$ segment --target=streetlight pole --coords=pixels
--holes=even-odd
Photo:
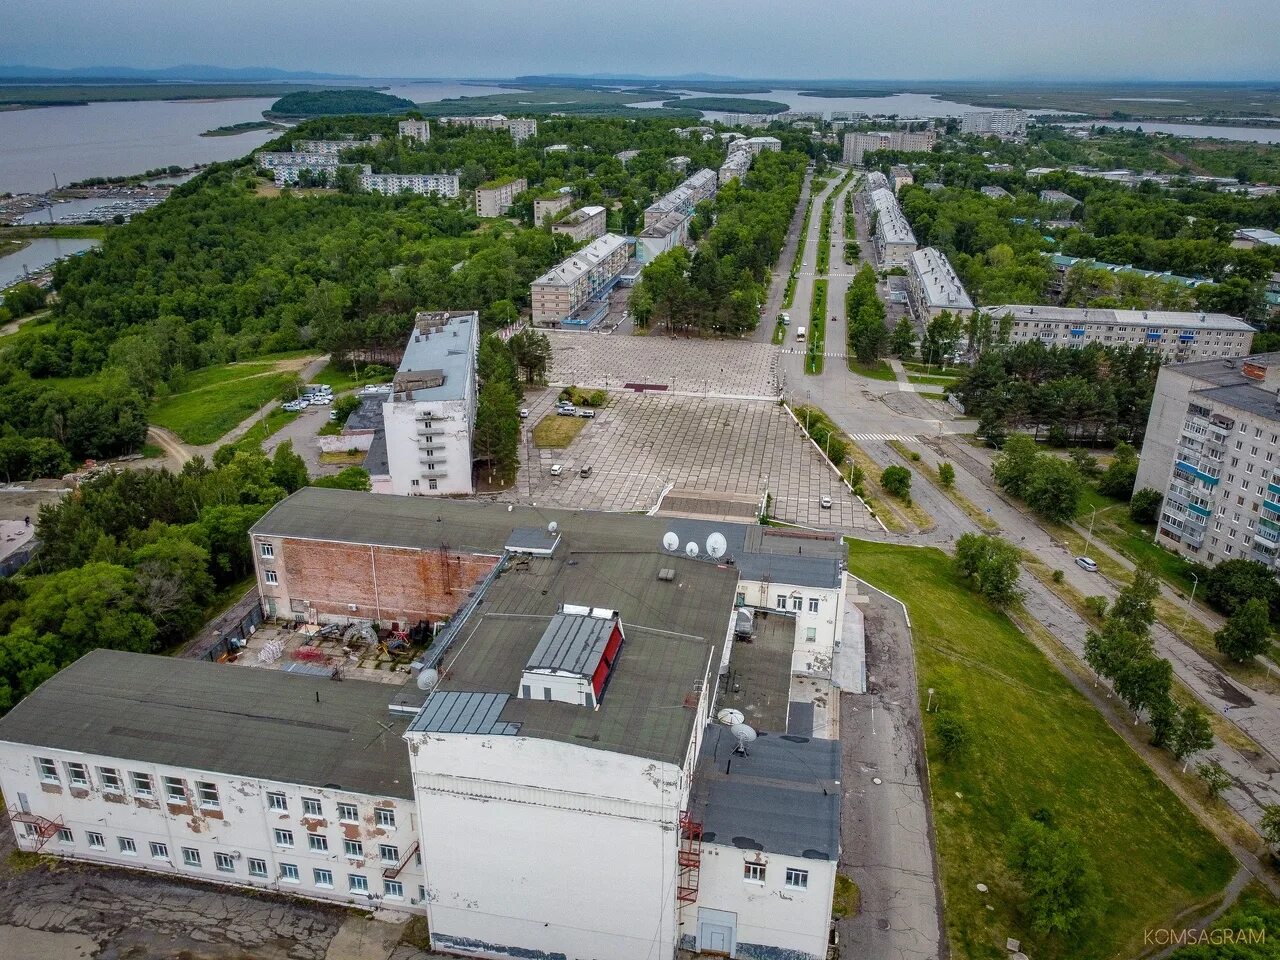
[[[1096,517],[1097,506],[1092,508],[1090,523],[1084,551],[1084,555],[1087,557],[1089,552],[1094,524]]]
[[[1186,629],[1187,621],[1190,612],[1190,608],[1194,605],[1195,592],[1198,587],[1198,576],[1194,573],[1189,574],[1193,577],[1193,588],[1188,607],[1184,612],[1184,615],[1181,628],[1184,633]]]

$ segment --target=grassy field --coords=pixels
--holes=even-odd
[[[214,442],[279,395],[294,377],[291,372],[273,372],[200,388],[172,395],[153,404],[149,417],[151,422],[174,432],[187,443],[201,445]]]
[[[947,387],[955,385],[959,378],[938,376],[932,376],[913,374],[908,374],[907,378],[910,383],[914,384]]]
[[[937,704],[962,718],[969,730],[969,751],[961,760],[944,761],[936,746],[933,717],[926,721],[926,739],[946,909],[947,934],[953,956],[967,960],[1005,958],[1005,936],[1020,938],[1024,952],[1041,960],[1095,960],[1140,954],[1143,929],[1167,924],[1181,911],[1214,899],[1235,870],[1232,858],[1008,619],[987,606],[958,579],[947,556],[941,551],[852,541],[849,550],[849,571],[906,601],[913,628],[921,697],[933,687]],[[1041,808],[1051,812],[1057,823],[1076,829],[1100,873],[1104,890],[1104,917],[1089,935],[1072,944],[1033,935],[1017,912],[1019,889],[1006,868],[1004,846],[1010,823]],[[978,882],[989,886],[988,894],[976,891]]]
[[[388,383],[394,376],[394,372],[388,368],[377,366],[361,368],[358,373],[331,362],[315,376],[311,382],[330,386],[335,394],[369,384]]]
[[[873,379],[887,381],[896,381],[896,376],[885,360],[879,360],[873,365],[862,364],[851,354],[848,358],[848,367],[850,371],[859,375]]]
[[[808,341],[806,349],[805,373],[817,375],[823,372],[824,364],[826,315],[828,280],[824,278],[814,279],[811,301],[811,312],[809,322]]]
[[[878,463],[853,441],[848,439],[851,459],[863,473],[867,504],[874,510],[881,521],[892,532],[906,532],[914,527],[921,530],[933,527],[932,517],[916,503],[909,505],[886,492],[880,482],[884,466]]]
[[[6,85],[0,88],[0,104],[11,104],[35,107],[109,101],[129,101],[260,98],[277,97],[292,91],[321,90],[324,86],[305,84],[248,83],[160,83],[126,84],[68,84]]]
[[[534,445],[540,448],[558,449],[566,447],[574,440],[588,422],[586,418],[561,416],[553,412],[548,414],[533,428],[532,437]]]

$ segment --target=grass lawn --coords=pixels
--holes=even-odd
[[[775,323],[772,335],[772,343],[775,345],[781,345],[785,342],[787,327],[779,321]]]
[[[921,530],[933,527],[932,517],[917,503],[908,504],[887,492],[879,482],[885,466],[879,464],[856,443],[849,439],[850,458],[864,473],[863,489],[868,496],[864,498],[886,527],[893,532],[909,531],[912,525]]]
[[[214,442],[279,395],[294,378],[294,373],[280,372],[215,383],[172,395],[153,404],[149,417],[151,422],[171,430],[188,443],[200,445]],[[211,368],[208,372],[202,371],[192,375],[192,380],[206,376],[215,377],[222,368]]]
[[[589,421],[585,418],[561,416],[553,412],[548,414],[533,428],[532,437],[534,445],[540,448],[550,448],[555,449],[567,447]]]
[[[937,747],[933,715],[926,720],[925,731],[945,901],[947,934],[953,957],[971,960],[1006,957],[1005,937],[1021,938],[1024,952],[1041,960],[1095,960],[1141,954],[1143,929],[1167,924],[1181,911],[1216,898],[1234,871],[1232,857],[1110,728],[1105,721],[1013,624],[974,595],[953,571],[950,558],[938,550],[851,541],[849,571],[904,600],[911,614],[922,703],[931,687],[942,709],[955,712],[968,726],[970,747],[962,760],[944,761]],[[1043,807],[1058,823],[1075,829],[1098,869],[1104,887],[1102,920],[1073,944],[1034,935],[1017,911],[1020,890],[1005,866],[1005,839],[1012,822]],[[991,888],[984,895],[976,890],[978,882]]]
[[[869,365],[863,364],[850,354],[848,361],[848,369],[853,373],[876,380],[894,381],[898,378],[885,360],[879,360]]]
[[[913,384],[939,386],[946,387],[954,385],[958,382],[958,378],[937,376],[930,376],[914,374],[908,374],[907,380]]]
[[[358,375],[342,366],[336,365],[331,361],[311,382],[329,385],[336,394],[368,384],[388,383],[393,377],[395,372],[387,368],[374,365],[371,373],[368,365],[362,367]]]

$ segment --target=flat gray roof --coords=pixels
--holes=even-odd
[[[466,396],[466,386],[474,360],[473,351],[478,339],[479,316],[475,311],[418,313],[394,382],[394,399],[403,399],[406,392],[412,400],[458,400]]]
[[[335,682],[326,678],[103,649],[89,653],[45,682],[0,720],[0,741],[244,777],[407,799],[413,798],[409,756],[401,740],[409,719],[389,713],[388,704],[397,687],[354,679]]]
[[[1227,405],[1272,422],[1280,422],[1280,415],[1275,392],[1249,380],[1248,382],[1215,387],[1191,392],[1191,397]]]
[[[713,723],[705,732],[694,777],[690,803],[692,818],[702,824],[704,842],[789,856],[834,861],[839,857],[839,826],[841,763],[841,750],[839,741],[763,733],[747,747],[747,756],[733,756],[736,740],[728,727]]]

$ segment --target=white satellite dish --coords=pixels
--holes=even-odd
[[[549,522],[547,529],[549,534],[555,534],[558,529],[558,523],[554,520]]]
[[[428,692],[434,689],[439,681],[439,674],[437,670],[433,668],[427,668],[420,671],[417,677],[416,682],[417,688],[421,691]]]
[[[735,739],[736,743],[734,753],[743,756],[747,755],[747,749],[748,745],[757,739],[757,733],[752,727],[744,723],[739,723],[732,726],[730,730]]]
[[[686,555],[692,558],[696,558],[699,554],[699,548],[697,543],[693,541],[690,541],[685,548]]]
[[[724,708],[717,713],[716,718],[717,722],[723,725],[732,727],[740,724],[744,724],[745,718],[744,714],[739,710],[732,708]]]
[[[723,534],[718,532],[714,532],[708,536],[705,545],[706,551],[713,559],[719,559],[724,556],[727,550],[727,541]]]
[[[662,544],[665,549],[673,552],[679,548],[680,543],[678,535],[674,531],[669,531],[663,535]]]

